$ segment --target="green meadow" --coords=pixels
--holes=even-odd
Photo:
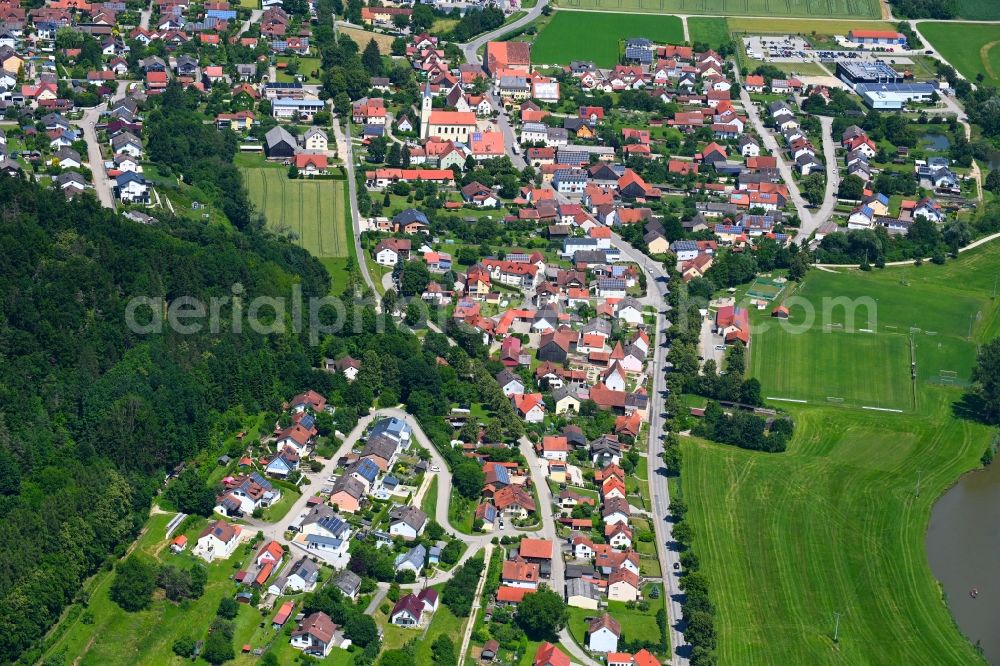
[[[775,327],[763,330],[767,312],[753,313],[758,331],[751,344],[751,372],[761,380],[764,396],[785,395],[807,403],[773,403],[795,419],[795,435],[785,454],[759,453],[685,437],[681,485],[694,533],[694,548],[711,583],[712,599],[717,608],[718,662],[726,664],[981,664],[981,659],[955,626],[927,562],[923,541],[933,503],[961,474],[977,465],[993,431],[961,416],[960,402],[974,360],[976,344],[1000,334],[994,286],[1000,267],[1000,245],[992,243],[943,266],[924,265],[873,271],[811,272],[799,290],[784,297],[792,306],[791,324],[805,323],[806,306],[792,303],[797,297],[821,310],[823,298],[868,298],[877,305],[867,322],[873,333],[827,329],[818,321],[799,336]],[[917,364],[916,381],[911,380],[908,356],[911,341]],[[864,410],[863,405],[895,405],[899,413]],[[828,403],[826,396],[840,393],[844,403]],[[836,613],[840,618],[838,642],[833,641]],[[830,320],[844,324],[843,312]]]

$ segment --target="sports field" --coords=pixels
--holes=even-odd
[[[795,418],[796,433],[786,454],[757,453],[685,438],[681,481],[694,533],[694,543],[716,604],[719,664],[969,664],[982,662],[954,624],[927,563],[923,542],[933,501],[963,472],[975,466],[993,434],[988,428],[957,418],[952,409],[963,389],[934,382],[931,376],[946,367],[967,378],[975,354],[974,344],[997,334],[999,302],[990,299],[1000,262],[1000,244],[993,243],[943,265],[832,274],[812,271],[798,293],[817,305],[825,298],[868,296],[877,304],[876,334],[813,331],[794,340],[768,331],[755,337],[751,348],[755,372],[766,357],[775,363],[798,364],[797,391],[809,391],[808,383],[836,382],[867,401],[887,390],[904,393],[909,380],[908,367],[889,360],[905,352],[912,325],[918,364],[917,409],[900,414],[868,411],[846,405],[781,403]],[[759,375],[767,396],[784,371],[770,369]],[[832,642],[836,613],[840,614],[839,643]]]
[[[761,381],[765,397],[806,400],[811,404],[826,402],[829,397],[838,404],[905,410],[912,410],[909,349],[907,335],[887,333],[880,334],[852,333],[812,329],[804,333],[797,333],[775,326],[755,339],[752,357],[752,374]]]
[[[978,74],[983,74],[988,85],[1000,86],[1000,25],[939,22],[922,22],[917,25],[920,32],[941,54],[951,64],[968,79],[975,82]],[[1000,2],[995,6],[1000,7]]]
[[[632,37],[645,37],[658,43],[684,43],[681,19],[674,16],[639,16],[627,14],[608,14],[592,12],[564,12],[556,12],[532,44],[532,62],[538,64],[567,64],[573,60],[589,60],[602,67],[611,67],[619,62],[619,42]]]
[[[594,9],[598,10],[661,13],[670,13],[723,16],[796,16],[800,17],[877,19],[882,17],[878,0],[559,0],[559,6],[574,9]]]
[[[348,257],[350,241],[347,237],[345,221],[345,183],[341,180],[288,180],[286,169],[271,167],[243,168],[252,203],[265,215],[268,227],[282,233],[289,232],[295,234],[295,242],[317,257]]]

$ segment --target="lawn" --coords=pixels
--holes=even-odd
[[[345,222],[346,198],[346,182],[341,180],[289,180],[285,169],[269,167],[247,168],[243,170],[252,202],[265,216],[268,227],[279,233],[290,233],[294,235],[295,242],[317,257],[346,257],[350,255],[351,240],[348,236]]]
[[[880,18],[881,14],[878,0],[665,0],[560,0],[560,6],[573,9],[592,9],[608,11],[696,14],[715,16],[735,15],[740,16],[794,16],[824,18]]]
[[[437,498],[437,491],[438,481],[436,476],[431,479],[430,484],[421,502],[421,510],[427,515],[433,518],[436,514]]]
[[[312,76],[313,73],[319,74],[321,67],[321,59],[317,57],[281,57],[277,58],[278,65],[294,60],[298,60],[299,65],[297,73],[307,78],[303,83],[312,84],[319,83],[319,78]],[[294,82],[294,76],[283,69],[278,68],[277,71],[277,81],[282,82]]]
[[[683,43],[683,31],[680,19],[673,16],[637,16],[626,14],[605,14],[578,12],[557,12],[536,38],[532,46],[532,63],[565,65],[574,60],[589,60],[602,67],[611,67],[619,62],[620,42],[631,37],[645,37],[659,43]]]
[[[908,410],[912,408],[909,365],[910,361],[907,336],[900,333],[848,333],[814,328],[802,334],[772,325],[768,330],[755,337],[752,352],[752,374],[761,381],[765,397],[805,400],[811,403],[826,401],[828,397],[839,398],[848,405]]]
[[[978,74],[985,75],[985,83],[995,86],[1000,85],[1000,26],[993,24],[980,24],[937,22],[921,22],[918,27],[921,34],[962,74],[973,82]]]
[[[180,636],[189,635],[203,638],[222,598],[233,593],[236,585],[229,579],[235,571],[234,567],[249,554],[248,545],[242,545],[229,560],[212,564],[208,567],[209,577],[203,597],[183,604],[175,604],[157,595],[149,609],[128,614],[109,599],[108,590],[115,575],[102,574],[95,577],[87,608],[77,621],[67,625],[64,632],[49,651],[50,655],[62,653],[79,665],[150,664],[172,664],[178,661],[170,647]],[[198,560],[188,553],[172,556],[166,549],[165,528],[172,515],[161,514],[150,517],[145,531],[136,544],[136,549],[146,555],[184,567],[194,565]],[[258,621],[257,612],[244,607],[236,620],[236,638],[247,633],[246,629]],[[184,532],[192,544],[207,521],[199,520]]]
[[[719,17],[692,17],[688,19],[688,25],[689,35],[692,43],[699,42],[703,42],[708,44],[713,48],[718,48],[719,45],[730,40],[730,31],[725,18]]]
[[[645,612],[636,609],[628,610],[624,602],[614,601],[609,601],[607,611],[610,615],[619,621],[622,627],[623,638],[630,640],[640,637],[654,642],[660,634],[655,618],[655,613],[661,601],[649,599],[650,609]],[[569,615],[568,628],[571,635],[580,646],[586,645],[585,641],[588,618],[600,615],[602,611],[597,611],[573,607],[568,607]]]
[[[927,563],[923,542],[932,505],[960,474],[976,465],[992,434],[988,428],[955,417],[952,405],[961,398],[962,389],[940,385],[919,368],[946,363],[965,376],[972,362],[966,312],[983,312],[972,329],[976,342],[997,331],[997,304],[989,299],[1000,263],[1000,246],[992,244],[943,265],[835,275],[812,271],[800,292],[815,302],[827,296],[866,294],[879,301],[878,336],[886,327],[907,325],[920,317],[939,330],[936,335],[916,334],[918,410],[900,415],[826,405],[783,405],[795,419],[796,432],[786,454],[757,453],[689,438],[683,439],[683,494],[688,504],[696,552],[709,579],[717,613],[718,663],[763,664],[790,663],[828,664],[907,663],[962,664],[979,663],[975,650],[956,628]],[[766,334],[754,340],[754,355],[798,363],[803,350],[772,350],[768,346],[789,344],[787,339]],[[885,386],[884,367],[876,364],[865,381],[874,388]],[[835,613],[841,613],[839,644],[832,641]],[[869,357],[850,361],[861,367],[872,362]],[[839,377],[841,369],[828,366],[827,373]],[[921,478],[921,495],[914,492],[917,475]]]

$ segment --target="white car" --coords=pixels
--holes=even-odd
[[[430,471],[433,472],[440,472],[440,466],[436,465],[432,465],[430,468]]]

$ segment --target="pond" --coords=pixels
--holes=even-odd
[[[947,151],[950,147],[950,141],[947,135],[935,133],[927,133],[920,137],[920,142],[927,145],[927,149],[942,152]]]
[[[982,649],[984,657],[990,664],[1000,664],[1000,634],[997,630],[997,619],[1000,615],[1000,460],[985,469],[967,473],[937,502],[933,510],[926,538],[929,564],[942,586],[946,601],[961,631]]]

